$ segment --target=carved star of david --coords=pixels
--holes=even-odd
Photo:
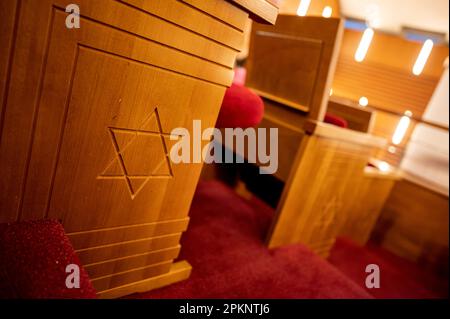
[[[337,220],[338,213],[337,215],[338,210],[342,207],[342,203],[339,198],[340,196],[335,194],[329,202],[325,204],[323,209],[323,213],[317,224],[317,227],[320,227],[325,228],[338,221]]]
[[[133,200],[151,179],[169,179],[173,177],[173,172],[170,160],[168,147],[165,138],[175,136],[163,131],[157,107],[148,117],[137,129],[108,127],[108,131],[110,136],[115,153],[115,157],[111,160],[104,170],[98,177],[98,179],[109,180],[124,180]],[[177,140],[181,136],[176,136]]]

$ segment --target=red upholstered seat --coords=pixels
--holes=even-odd
[[[216,127],[221,128],[243,128],[252,127],[258,125],[263,118],[264,110],[264,104],[261,98],[246,87],[234,83],[226,92],[222,105]]]
[[[31,221],[6,224],[0,224],[0,298],[59,298],[96,298],[96,292],[90,281],[87,273],[83,268],[61,224],[54,220],[42,220],[40,221]],[[66,287],[66,277],[71,274],[65,272],[68,264],[77,264],[80,268],[80,288],[70,289]]]
[[[325,117],[324,122],[330,124],[344,128],[348,128],[348,123],[345,119],[330,113],[326,113]]]

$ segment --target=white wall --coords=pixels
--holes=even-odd
[[[447,194],[449,190],[449,132],[423,124],[419,124],[414,131],[401,167],[407,174],[416,177],[427,185],[435,188]],[[447,65],[440,82],[431,100],[423,117],[425,120],[441,124],[448,127],[449,123],[449,73]]]

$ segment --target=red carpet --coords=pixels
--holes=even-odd
[[[191,220],[188,231],[183,235],[181,258],[188,260],[193,267],[192,276],[186,281],[147,293],[131,295],[127,298],[287,298],[440,298],[448,296],[448,281],[439,280],[424,272],[416,265],[391,254],[375,246],[359,247],[348,240],[339,239],[332,251],[328,262],[315,255],[302,245],[295,245],[270,251],[265,248],[263,241],[274,211],[256,198],[249,202],[236,195],[231,189],[218,182],[201,182],[198,187],[190,212]],[[365,289],[365,269],[368,264],[376,264],[380,266],[381,274],[381,289]]]
[[[364,271],[367,264],[377,264],[380,268],[380,281],[381,285],[380,289],[367,289],[367,291],[377,298],[411,298],[415,299],[448,298],[448,278],[439,278],[425,271],[415,264],[394,255],[384,250],[377,246],[370,244],[365,247],[360,247],[349,240],[345,239],[339,239],[336,243],[332,251],[328,260],[332,264],[365,289],[365,279],[367,274]]]
[[[273,210],[256,200],[249,202],[241,198],[230,189],[218,182],[204,182],[199,184],[190,212],[191,220],[188,231],[184,235],[182,241],[182,252],[180,258],[188,260],[193,267],[192,276],[186,281],[148,293],[131,295],[131,298],[302,298],[371,298],[369,294],[331,265],[301,245],[296,245],[272,251],[266,250],[263,240],[269,226]]]

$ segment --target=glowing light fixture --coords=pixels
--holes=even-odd
[[[357,62],[361,62],[364,60],[369,48],[373,38],[374,34],[374,30],[371,28],[367,28],[364,32],[360,43],[354,57]]]
[[[397,145],[401,144],[410,125],[411,119],[409,118],[413,116],[411,111],[406,111],[404,117],[403,115],[398,124],[394,134],[392,138],[392,144]]]
[[[379,170],[383,172],[387,172],[390,171],[390,165],[386,162],[383,161],[378,164],[378,166]]]
[[[388,151],[389,153],[394,154],[396,153],[396,147],[392,146],[389,146]]]
[[[326,18],[330,18],[332,15],[333,11],[332,7],[328,6],[327,6],[323,9],[322,16]]]
[[[330,90],[330,96],[332,96],[334,92],[332,88]]]
[[[359,101],[359,105],[363,107],[364,107],[368,106],[369,102],[368,98],[364,96],[360,98]]]
[[[300,4],[297,10],[297,15],[300,16],[306,16],[307,13],[311,2],[311,0],[301,0],[300,3]]]
[[[428,59],[432,51],[434,44],[432,40],[428,39],[424,43],[420,53],[417,59],[413,68],[413,74],[417,76],[418,76],[422,73]]]

